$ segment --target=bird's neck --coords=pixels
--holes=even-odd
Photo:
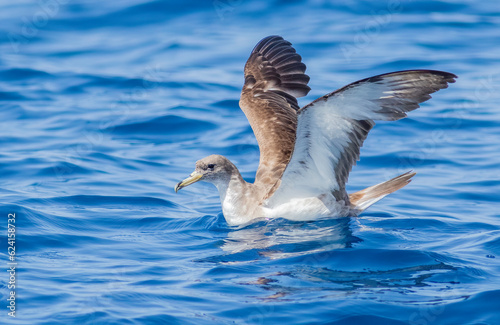
[[[237,170],[232,173],[230,177],[223,181],[214,184],[218,189],[221,201],[224,216],[229,225],[245,223],[250,215],[254,213],[254,202],[250,202],[252,198],[250,194],[252,191],[252,184],[247,183],[242,177],[240,173]]]
[[[247,188],[248,183],[243,179],[239,171],[235,170],[229,177],[225,179],[221,179],[221,180],[214,184],[218,189],[221,201],[224,205],[225,200],[234,200],[241,199],[241,197],[245,195]]]

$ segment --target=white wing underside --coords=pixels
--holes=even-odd
[[[396,120],[406,117],[406,112],[419,108],[419,104],[431,98],[429,94],[447,87],[447,83],[454,82],[455,75],[443,72],[430,70],[413,70],[396,72],[368,78],[349,85],[320,98],[299,110],[296,142],[292,157],[282,177],[280,186],[267,203],[273,206],[288,202],[291,198],[297,198],[334,196],[337,201],[348,201],[345,185],[352,166],[359,158],[359,150],[369,131],[375,125],[374,120]]]

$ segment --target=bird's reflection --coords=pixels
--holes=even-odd
[[[292,222],[280,219],[260,222],[229,232],[222,245],[221,249],[228,253],[233,254],[240,253],[249,250],[255,249],[259,250],[259,254],[267,257],[271,259],[276,259],[285,258],[324,251],[350,247],[352,243],[360,241],[360,239],[353,236],[349,226],[350,218],[340,218],[338,219],[329,219],[317,220],[313,222]]]
[[[381,266],[375,259],[367,258],[367,267],[349,267],[345,270],[337,263],[335,268],[331,268],[332,256],[342,257],[342,250],[351,247],[362,240],[354,236],[351,229],[351,218],[317,220],[312,222],[293,222],[282,219],[262,221],[238,228],[232,229],[226,233],[219,247],[223,250],[223,254],[198,260],[202,262],[215,262],[218,268],[230,265],[252,263],[257,271],[254,279],[236,280],[240,285],[260,287],[267,294],[255,298],[262,301],[293,300],[295,295],[319,293],[317,294],[342,297],[354,294],[370,296],[370,292],[381,290],[394,292],[396,299],[407,299],[407,292],[416,288],[429,287],[433,290],[444,290],[446,294],[442,300],[455,299],[463,299],[462,294],[456,294],[449,286],[450,282],[430,281],[429,278],[444,273],[455,272],[455,267],[430,259],[426,264],[420,260],[413,265],[401,267],[397,261]],[[368,253],[362,250],[356,254],[353,250],[353,262]],[[422,255],[417,250],[408,254]],[[333,252],[341,252],[340,256]]]

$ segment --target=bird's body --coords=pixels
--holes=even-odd
[[[310,89],[307,85],[309,78],[305,73],[306,68],[290,43],[277,36],[270,36],[259,42],[252,52],[245,66],[245,80],[239,105],[247,117],[259,143],[260,160],[254,184],[244,181],[236,167],[226,158],[215,154],[197,162],[195,173],[176,186],[176,190],[200,180],[213,183],[219,190],[224,218],[231,225],[237,225],[261,218],[285,218],[293,220],[310,220],[330,216],[341,217],[358,214],[375,202],[408,184],[414,173],[406,173],[388,181],[349,195],[344,188],[352,166],[359,158],[359,150],[376,120],[396,120],[406,117],[406,112],[419,108],[419,103],[430,99],[429,94],[446,87],[457,76],[445,72],[430,70],[409,70],[380,75],[358,81],[326,95],[299,109],[296,98],[306,95]]]
[[[340,217],[349,215],[350,209],[347,209],[344,202],[339,202],[330,194],[326,194],[319,196],[298,197],[289,199],[282,202],[274,200],[272,197],[266,200],[259,198],[266,192],[257,185],[244,181],[238,174],[227,183],[215,184],[219,191],[223,213],[228,223],[232,225],[237,225],[242,224],[254,219],[265,218],[269,219],[283,217],[292,220],[313,220],[321,217],[334,216]]]

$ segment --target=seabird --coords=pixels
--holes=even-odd
[[[310,90],[308,85],[309,76],[305,74],[306,66],[289,42],[278,36],[270,36],[261,40],[252,51],[244,70],[245,79],[239,103],[249,122],[256,137],[260,151],[260,159],[254,183],[248,183],[242,177],[236,166],[223,156],[211,155],[196,162],[195,171],[187,178],[175,186],[175,191],[198,181],[213,183],[219,191],[224,217],[229,225],[241,225],[260,218],[284,218],[292,220],[311,220],[328,216],[339,217],[356,216],[377,201],[408,184],[416,173],[408,172],[387,181],[351,194],[347,193],[345,187],[351,168],[359,158],[361,146],[377,120],[393,121],[406,117],[408,112],[417,109],[421,103],[431,98],[430,94],[445,88],[457,78],[454,74],[435,70],[407,70],[383,74],[357,81],[321,97],[302,108],[298,106],[297,98],[307,95]]]

